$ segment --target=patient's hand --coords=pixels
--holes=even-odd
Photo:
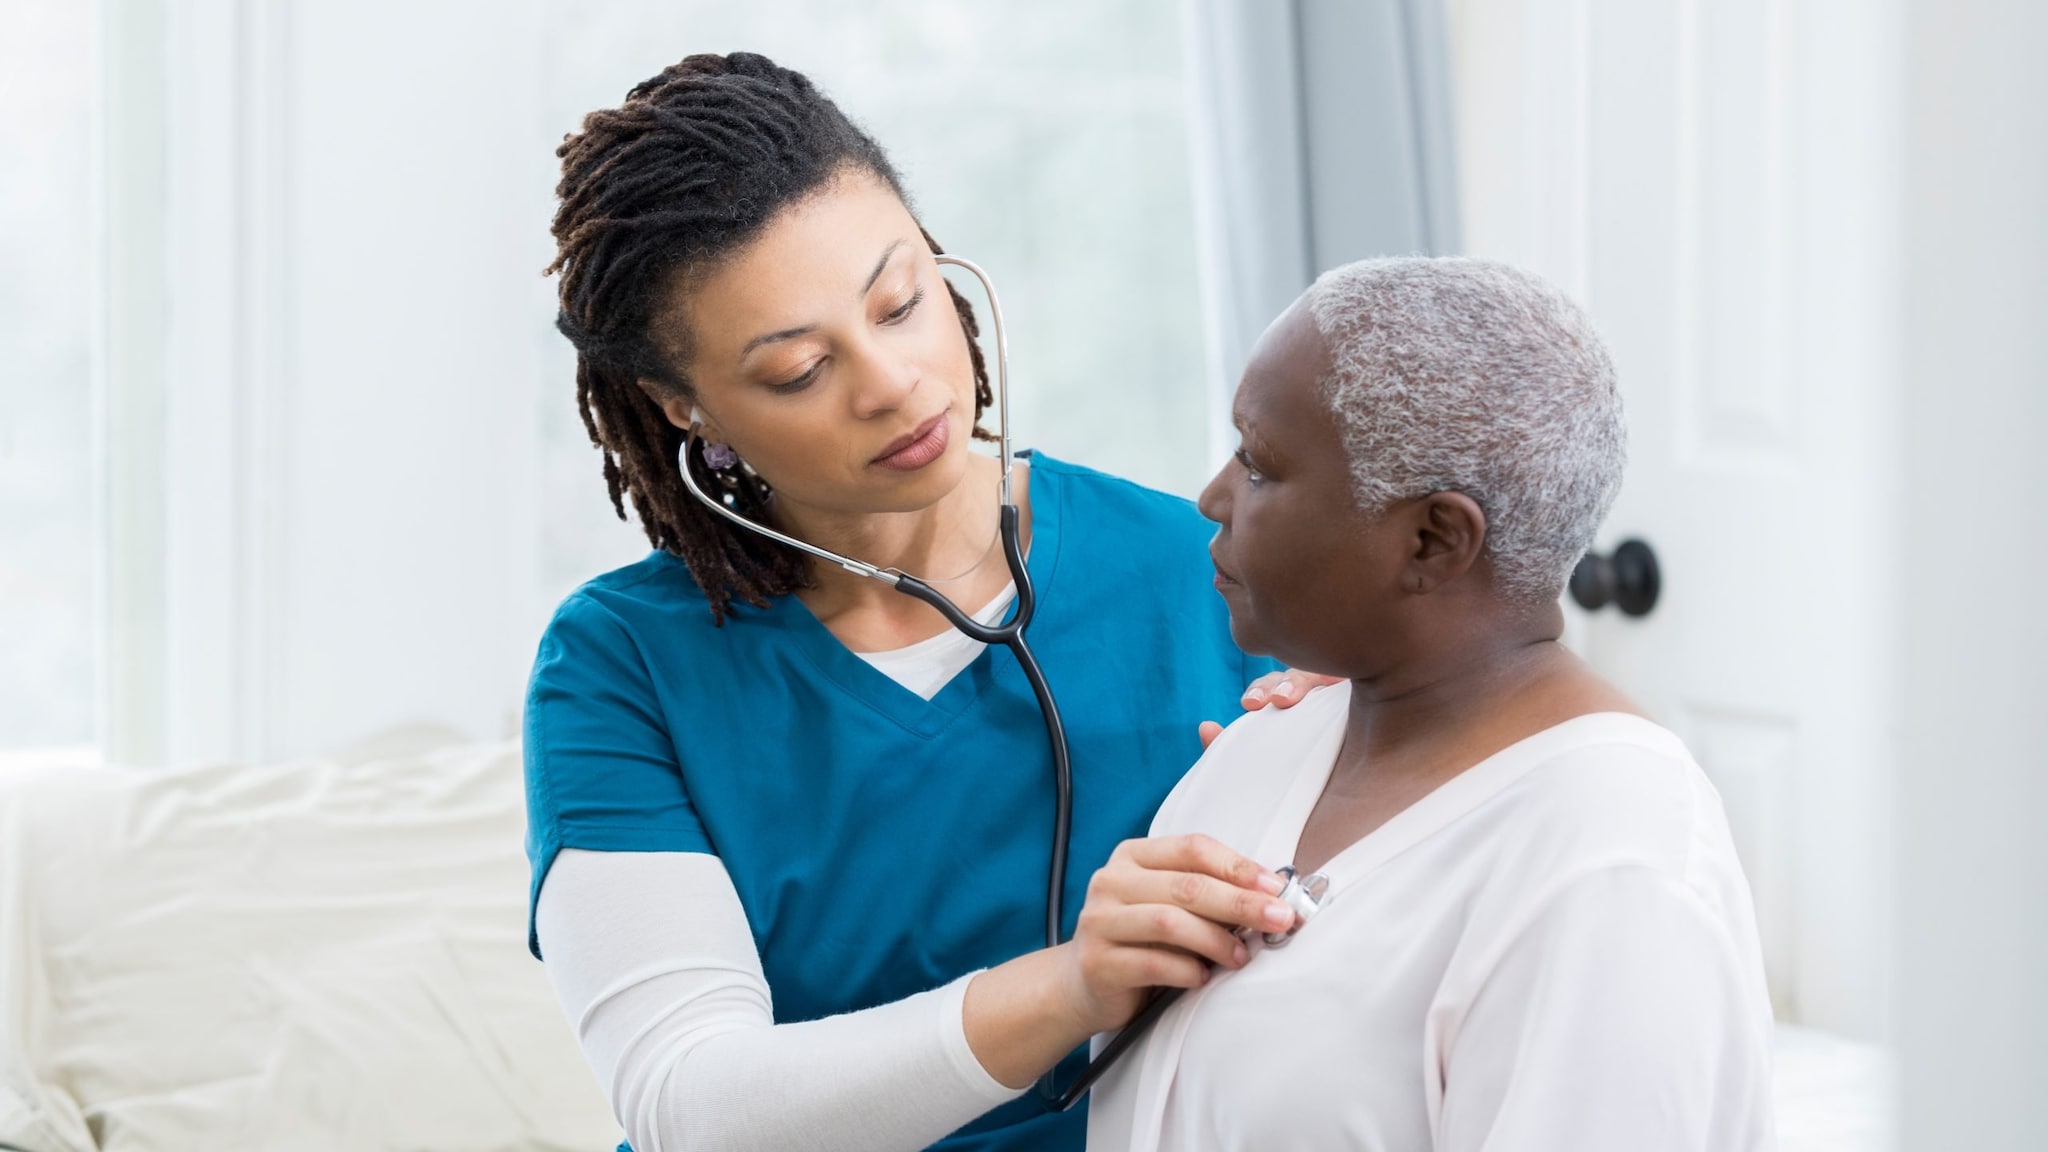
[[[1246,711],[1254,711],[1267,706],[1287,708],[1300,701],[1313,688],[1339,682],[1342,678],[1293,669],[1286,669],[1259,677],[1246,688],[1241,703]],[[1205,750],[1222,730],[1224,725],[1215,721],[1202,721],[1198,727],[1202,746]]]
[[[1247,962],[1250,954],[1233,930],[1279,931],[1293,924],[1294,913],[1275,897],[1284,885],[1278,876],[1212,838],[1199,834],[1125,840],[1092,878],[1074,937],[1066,946],[1068,995],[1077,1013],[1095,1033],[1122,1027],[1141,1009],[1153,987],[1196,987],[1206,982],[1211,965],[1235,969]]]

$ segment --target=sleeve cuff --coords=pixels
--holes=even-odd
[[[964,975],[935,991],[938,1001],[938,1024],[943,1048],[960,1084],[990,1107],[1015,1099],[1030,1089],[1013,1089],[994,1079],[974,1054],[965,1033],[964,1018],[964,1001],[968,985],[982,970]]]

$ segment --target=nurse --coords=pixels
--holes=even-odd
[[[1095,1090],[1088,1146],[1106,1151],[1307,1149],[1376,1152],[1747,1152],[1771,1147],[1770,1011],[1752,905],[1718,796],[1682,743],[1561,646],[1560,590],[1612,501],[1622,477],[1624,430],[1612,364],[1582,312],[1558,290],[1530,274],[1478,260],[1409,258],[1361,262],[1327,273],[1261,337],[1234,401],[1243,448],[1203,492],[1201,510],[1220,525],[1212,549],[1217,583],[1243,647],[1348,676],[1290,710],[1241,717],[1177,786],[1153,822],[1157,834],[1208,833],[1270,865],[1293,864],[1328,881],[1318,913],[1294,938],[1181,998]]]
[[[577,400],[620,516],[630,502],[656,550],[644,561],[591,580],[560,605],[538,648],[524,720],[534,918],[531,942],[634,1149],[1079,1149],[1083,1114],[1049,1115],[1023,1089],[1092,1034],[1128,1020],[1149,985],[1197,983],[1248,958],[1228,929],[1290,923],[1273,874],[1208,839],[1186,838],[1123,848],[1116,881],[1089,884],[1119,842],[1141,835],[1160,800],[1199,753],[1197,722],[1227,712],[1273,664],[1240,652],[1208,581],[1207,526],[1189,503],[1039,453],[1022,459],[1015,479],[1040,606],[1030,637],[1065,711],[1073,751],[1074,811],[1066,929],[1090,906],[1073,943],[1043,949],[1045,881],[1054,808],[1049,750],[1031,691],[1011,658],[960,637],[928,606],[727,524],[689,497],[676,468],[686,426],[701,430],[686,465],[741,513],[838,552],[919,575],[988,620],[1004,614],[1014,593],[996,541],[997,466],[969,449],[990,396],[971,307],[944,280],[885,154],[802,76],[757,55],[692,56],[633,89],[621,107],[593,112],[559,149],[559,327],[577,348]]]

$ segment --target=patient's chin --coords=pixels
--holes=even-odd
[[[1252,610],[1247,592],[1242,583],[1219,583],[1219,590],[1227,605],[1233,642],[1248,655],[1270,657],[1289,667],[1298,668],[1317,667],[1317,637],[1279,635]]]
[[[1256,656],[1271,656],[1256,628],[1249,622],[1240,602],[1236,602],[1226,597],[1229,607],[1229,625],[1233,642],[1245,653]]]
[[[1299,646],[1277,641],[1268,630],[1261,628],[1234,605],[1230,619],[1230,628],[1233,642],[1248,655],[1272,658],[1287,667],[1307,667],[1300,660]]]

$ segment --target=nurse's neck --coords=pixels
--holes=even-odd
[[[998,532],[999,464],[989,458],[973,454],[959,484],[939,501],[915,511],[852,515],[785,505],[776,507],[777,525],[795,536],[845,556],[919,576],[971,614],[999,596],[1011,581]],[[914,644],[951,628],[935,610],[877,580],[820,561],[811,563],[812,587],[797,592],[798,598],[840,641],[853,651],[884,651]],[[1020,509],[1025,543],[1029,543],[1028,467],[1020,460],[1013,471],[1013,492]]]

